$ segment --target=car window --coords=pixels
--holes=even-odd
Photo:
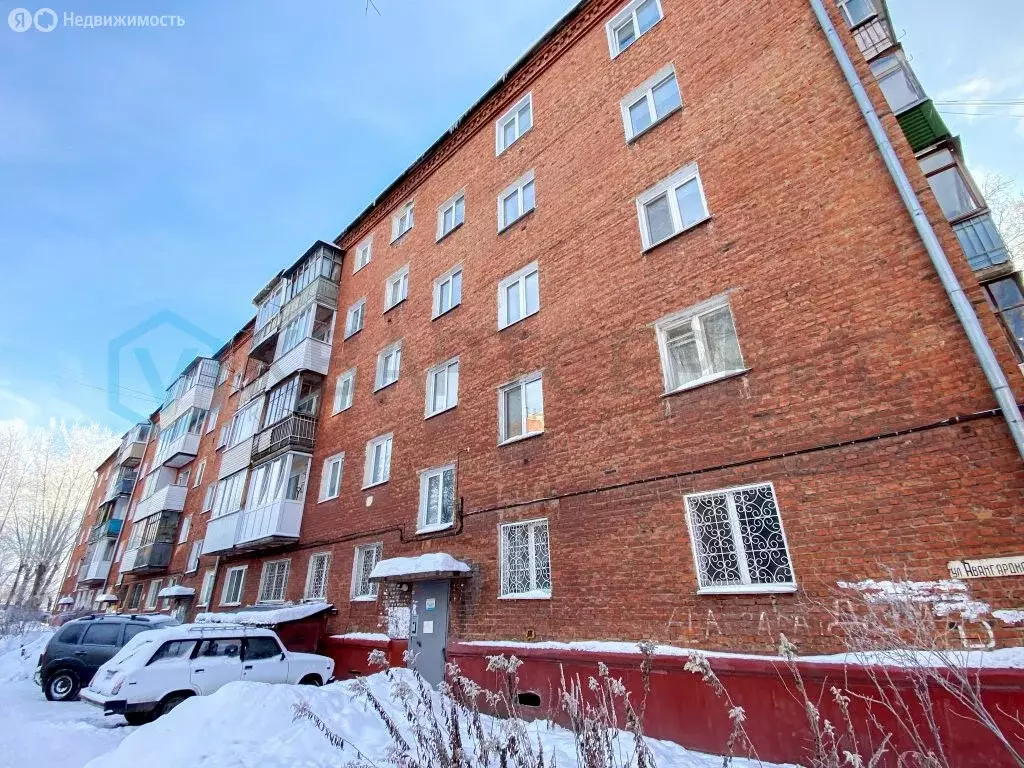
[[[124,636],[122,642],[124,645],[133,637],[142,632],[152,629],[150,625],[130,623],[125,625]]]
[[[150,665],[163,661],[180,659],[190,655],[195,645],[195,640],[177,640],[167,642],[162,645],[149,661]]]
[[[276,640],[271,637],[251,637],[246,639],[245,654],[245,660],[257,660],[273,658],[281,655],[281,649]]]
[[[76,644],[80,641],[85,629],[86,625],[82,623],[70,623],[63,628],[57,638],[59,642],[67,644]]]
[[[98,623],[88,626],[81,642],[82,644],[112,646],[117,645],[123,624],[117,623]]]
[[[241,646],[241,638],[220,638],[203,640],[197,656],[201,658],[238,658]]]

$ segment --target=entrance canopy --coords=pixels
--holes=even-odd
[[[109,603],[118,602],[119,600],[118,596],[114,594],[106,593],[98,595],[95,599],[95,602],[102,603]]]
[[[74,599],[70,597],[62,597],[57,601],[57,605],[74,605]]]
[[[414,557],[406,557],[392,558],[379,561],[373,569],[369,577],[370,581],[410,582],[440,579],[463,578],[470,574],[471,570],[470,566],[446,553],[429,553]]]
[[[172,585],[159,590],[157,598],[189,598],[194,596],[195,592],[194,588],[187,587],[180,585]]]

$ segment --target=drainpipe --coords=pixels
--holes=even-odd
[[[889,172],[909,213],[958,318],[978,359],[996,399],[1021,457],[1024,458],[1024,422],[1010,386],[995,356],[971,304],[958,281],[948,260],[880,120],[830,17],[821,0],[809,0],[813,10],[873,137]]]

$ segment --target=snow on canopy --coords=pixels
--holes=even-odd
[[[105,593],[97,596],[94,601],[97,602],[118,602],[119,600],[118,596],[114,594],[109,593]]]
[[[201,613],[197,615],[195,621],[199,623],[216,623],[237,624],[255,626],[271,626],[288,622],[300,620],[332,608],[331,604],[324,602],[313,602],[265,610],[256,608],[234,612],[219,612]]]
[[[440,573],[470,573],[470,566],[446,553],[429,553],[415,557],[401,557],[382,560],[377,563],[368,577],[372,580],[378,580],[390,578],[408,577]]]
[[[195,593],[194,588],[186,587],[182,585],[173,585],[164,588],[159,591],[157,596],[160,598],[185,597],[192,597]]]
[[[74,605],[74,599],[70,597],[62,597],[57,601],[57,605]]]

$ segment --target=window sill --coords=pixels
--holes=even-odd
[[[354,267],[352,272],[353,276],[366,267],[371,263],[372,259],[361,265],[356,266],[354,262]]]
[[[383,316],[387,314],[394,309],[400,306],[407,301],[407,296],[394,304],[386,307],[382,313]]]
[[[691,231],[696,229],[713,220],[713,216],[709,215],[704,218],[661,240],[655,243],[648,245],[642,249],[642,253],[646,254],[679,237]]]
[[[362,486],[362,490],[365,491],[388,483],[390,478],[388,478],[381,481]]]
[[[428,420],[435,417],[443,414],[453,410],[457,407],[457,403],[440,410],[430,413],[425,414],[424,420]]]
[[[413,227],[409,227],[409,228],[399,233],[390,240],[389,244],[394,245],[403,239],[408,233],[412,231]]]
[[[362,329],[363,328],[359,328],[351,333],[343,336],[343,342],[348,340],[356,336]]]
[[[514,227],[518,223],[523,221],[533,214],[536,208],[531,208],[530,210],[525,212],[514,220],[505,224],[498,229],[497,234],[500,235]]]
[[[464,222],[460,222],[451,229],[439,235],[436,239],[436,244],[441,242],[463,226]]]
[[[545,431],[536,431],[538,432],[533,432],[507,439],[498,443],[498,447],[509,445],[543,435]]]
[[[318,499],[317,504],[321,504],[339,498],[340,493],[335,495],[327,497],[320,499]]]
[[[363,596],[358,596],[350,598],[350,602],[377,602],[377,596],[375,595],[373,596],[365,595]]]
[[[374,388],[373,392],[376,393],[384,390],[398,383],[398,379],[395,380],[387,383]]]
[[[528,134],[532,131],[533,126],[532,123],[530,127],[521,133],[510,143],[500,148],[496,153],[495,157],[499,157],[515,145]],[[531,119],[532,117],[532,105],[531,107]]]
[[[772,594],[795,593],[798,589],[796,584],[771,584],[755,585],[741,585],[697,588],[697,595],[757,594]]]
[[[459,303],[454,305],[448,309],[444,311],[437,314],[432,315],[432,321],[436,320],[449,314],[461,305],[461,300]]]
[[[498,600],[550,600],[552,596],[550,592],[540,593],[542,592],[536,592],[532,593],[499,595]]]
[[[424,535],[446,530],[451,529],[454,523],[450,521],[449,523],[437,524],[423,527],[416,530],[416,535]]]
[[[237,607],[241,605],[241,602],[221,602],[223,603],[219,603],[220,607]]]
[[[351,404],[336,410],[332,410],[332,416],[338,415],[352,408]]]
[[[670,391],[663,393],[660,397],[665,398],[669,397],[696,389],[715,383],[726,380],[743,376],[750,372],[751,368],[745,368],[737,370],[726,372],[692,382]]]
[[[639,132],[628,138],[626,142],[627,146],[631,146],[641,138],[650,132],[655,128],[677,113],[682,112],[683,104],[674,108],[670,111],[656,120]]]
[[[503,325],[499,326],[498,330],[500,332],[506,329],[514,326],[539,313],[539,307],[537,310],[522,317],[510,323]]]

